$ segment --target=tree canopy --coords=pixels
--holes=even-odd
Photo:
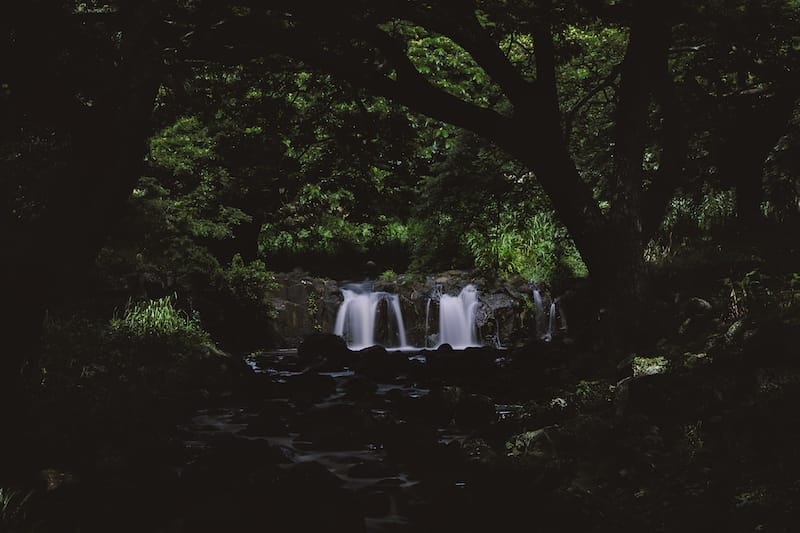
[[[4,265],[4,279],[48,280],[43,283],[9,283],[11,298],[24,310],[11,330],[35,335],[34,317],[77,285],[53,280],[79,278],[131,206],[149,210],[148,229],[127,232],[132,240],[149,234],[151,250],[166,249],[151,237],[169,235],[174,243],[194,242],[215,264],[228,265],[235,255],[288,269],[303,263],[355,265],[376,256],[390,269],[470,266],[534,277],[588,273],[608,303],[634,309],[648,296],[646,258],[675,246],[677,240],[708,229],[716,211],[752,230],[768,220],[795,223],[798,193],[791,154],[797,148],[798,8],[796,0],[688,2],[407,1],[287,2],[122,0],[115,2],[32,2],[13,7],[3,22],[3,245],[10,259]]]

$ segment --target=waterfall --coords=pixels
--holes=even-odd
[[[378,344],[389,348],[412,349],[408,342],[403,314],[399,295],[380,291],[373,291],[365,284],[350,284],[340,289],[344,299],[337,312],[334,328],[334,333],[344,338],[349,348],[357,350]],[[469,346],[479,346],[476,322],[476,315],[479,305],[477,289],[472,285],[465,286],[457,296],[442,294],[442,286],[437,283],[427,300],[425,312],[425,333],[424,346],[437,346],[446,343],[457,349],[462,349]],[[439,335],[430,335],[432,302],[439,302]],[[499,344],[499,328],[494,342]]]
[[[391,305],[389,309],[394,321],[390,320],[389,322],[390,326],[393,323],[397,325],[397,334],[401,348],[408,346],[406,335],[405,326],[400,305],[400,299],[398,294],[392,294],[387,297]]]
[[[544,340],[548,341],[552,340],[552,337],[555,325],[556,313],[556,303],[554,300],[551,304],[549,314],[548,326],[546,334],[544,336]]]
[[[541,294],[535,282],[531,280],[530,284],[535,305],[535,324],[537,337],[545,341],[551,341],[555,330],[557,307],[556,303],[558,299],[553,299],[549,307],[549,313],[547,316],[544,311],[544,302]]]
[[[427,348],[429,340],[429,324],[430,308],[432,297],[428,297],[426,305],[425,325],[424,336],[424,347]]]
[[[535,305],[535,326],[537,337],[542,337],[542,333],[544,318],[544,306],[542,297],[540,292],[534,281],[531,281],[530,284],[532,289],[532,293]]]
[[[427,300],[426,305],[425,323],[424,338],[424,347],[427,348],[430,342],[430,337],[429,333],[430,313],[431,302],[434,301],[439,302],[441,298],[442,294],[442,285],[437,283],[434,287]]]
[[[408,347],[406,332],[398,295],[384,292],[372,292],[363,285],[351,285],[340,290],[344,299],[338,310],[334,328],[334,333],[343,337],[351,349],[360,349],[377,344],[381,344],[391,347]],[[376,331],[379,326],[386,326],[387,338],[376,339]],[[387,302],[387,312],[385,318],[380,316],[379,309],[381,302]]]
[[[475,316],[478,304],[477,291],[473,285],[467,285],[461,291],[458,296],[442,295],[440,299],[439,319],[440,325],[440,344],[448,343],[455,348],[463,348],[469,346],[478,346],[475,322]]]

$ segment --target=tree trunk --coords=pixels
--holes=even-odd
[[[794,87],[788,86],[775,95],[742,95],[732,97],[724,119],[727,124],[720,133],[724,142],[719,163],[719,171],[723,178],[735,188],[737,217],[745,227],[758,227],[764,220],[761,210],[764,193],[762,180],[764,163],[770,152],[783,134],[792,115],[797,92]]]
[[[125,59],[113,65],[94,65],[95,58],[73,53],[65,63],[54,62],[50,56],[52,50],[42,45],[32,50],[41,55],[41,63],[26,57],[27,62],[38,65],[40,70],[16,64],[9,77],[10,107],[15,107],[13,132],[18,138],[6,136],[3,140],[13,146],[27,142],[43,128],[51,132],[56,143],[70,148],[53,153],[52,176],[43,184],[45,197],[35,199],[41,206],[38,216],[20,217],[0,230],[0,242],[5,252],[0,273],[5,307],[11,311],[9,319],[3,321],[1,334],[5,345],[0,362],[0,409],[17,414],[25,384],[22,370],[37,368],[43,321],[47,309],[62,304],[80,283],[104,242],[109,226],[115,222],[140,175],[155,97],[159,86],[160,62],[152,55],[153,47],[142,30],[141,13],[125,13],[120,51]],[[68,109],[50,109],[24,89],[40,85],[52,88],[54,102],[76,102],[76,82],[86,70],[102,70],[103,86],[88,85],[85,92],[92,97],[91,105],[74,105]],[[40,38],[42,31],[35,16],[27,14],[32,20],[15,20],[16,45],[23,48]],[[51,80],[56,73],[69,78],[69,82],[59,86]],[[32,175],[25,177],[33,184],[41,177]],[[75,31],[84,31],[77,20]],[[76,38],[69,43],[82,42]]]

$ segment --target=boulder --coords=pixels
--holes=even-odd
[[[459,427],[473,429],[482,428],[492,423],[497,421],[497,414],[494,401],[488,396],[477,394],[469,394],[459,402],[456,406],[454,414],[455,422]]]
[[[556,453],[553,439],[550,434],[554,431],[557,431],[557,427],[553,426],[525,432],[512,436],[506,443],[506,449],[509,456],[524,456],[529,460],[544,465],[555,459]]]
[[[362,401],[367,399],[374,395],[377,390],[377,386],[375,382],[364,376],[356,375],[344,382],[343,388],[348,399],[356,401]]]
[[[321,333],[313,333],[315,334],[306,335],[298,348],[297,354],[300,361],[305,362],[309,362],[315,359],[324,358],[334,365],[347,366],[354,358],[352,353],[348,348],[343,338],[337,335]]]
[[[477,375],[486,376],[492,374],[498,370],[496,363],[498,352],[494,347],[470,347],[463,350],[443,349],[441,347],[437,350],[426,353],[428,369],[435,375],[447,377],[457,375]]]
[[[356,372],[375,380],[385,382],[392,381],[399,375],[408,372],[410,368],[410,364],[407,357],[401,353],[390,353],[384,347],[375,345],[356,352],[358,358],[352,367]]]
[[[302,374],[288,378],[286,385],[289,397],[295,401],[301,403],[315,403],[334,393],[336,389],[335,381],[331,376],[319,374],[315,372],[304,372]]]

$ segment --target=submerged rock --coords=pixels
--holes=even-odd
[[[354,362],[352,367],[354,371],[375,380],[392,382],[399,375],[406,372],[410,369],[410,363],[404,354],[397,352],[388,352],[383,346],[373,346],[364,349],[357,352],[358,359]]]
[[[300,361],[310,361],[319,357],[329,358],[338,360],[347,357],[350,353],[344,339],[338,335],[321,333],[316,333],[305,336],[298,348],[297,354]]]
[[[497,414],[494,401],[488,396],[477,394],[469,394],[457,404],[454,414],[455,422],[459,427],[472,429],[485,427],[492,423],[497,421]]]
[[[344,382],[343,387],[346,398],[356,401],[362,401],[367,399],[374,395],[377,390],[377,384],[370,379],[364,376],[356,375]]]
[[[288,378],[286,383],[289,397],[297,402],[304,403],[313,403],[321,400],[335,392],[336,388],[335,381],[331,376],[319,374],[315,372],[304,372],[302,374]]]

